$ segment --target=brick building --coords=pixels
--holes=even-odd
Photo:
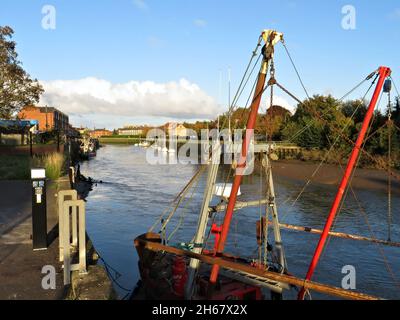
[[[95,138],[97,139],[101,137],[108,136],[114,135],[113,134],[113,132],[105,129],[96,129],[90,132],[90,136],[91,138]]]
[[[59,130],[63,132],[68,132],[70,127],[69,124],[69,117],[65,114],[57,109],[53,107],[48,107],[26,106],[19,112],[18,117],[20,119],[32,120],[36,120],[39,122],[38,129],[43,132],[46,131]]]

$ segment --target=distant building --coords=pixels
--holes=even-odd
[[[65,132],[69,131],[69,117],[65,114],[57,109],[53,107],[45,107],[29,106],[25,106],[18,114],[18,118],[22,120],[37,120],[39,124],[38,125],[38,130],[42,132],[47,131],[59,130]]]
[[[133,127],[126,126],[126,127],[119,129],[118,130],[118,135],[123,136],[141,136],[144,132],[144,128],[142,127]]]
[[[114,135],[113,134],[113,132],[105,129],[96,129],[92,131],[91,130],[89,134],[91,138],[93,138],[97,139],[101,137],[108,136]]]
[[[170,135],[178,137],[187,137],[188,135],[188,131],[186,127],[184,125],[172,122],[165,124],[164,129],[165,129],[167,134]]]

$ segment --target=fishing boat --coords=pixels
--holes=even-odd
[[[80,142],[80,157],[84,160],[88,160],[93,158],[97,156],[97,150],[99,146],[98,141],[89,137],[83,137]]]
[[[362,82],[372,81],[370,88],[376,86],[356,142],[352,142],[353,149],[334,201],[330,210],[323,230],[281,224],[275,194],[272,161],[276,159],[273,144],[267,144],[266,148],[260,151],[261,166],[265,179],[266,195],[261,199],[249,202],[238,201],[240,189],[248,162],[248,152],[253,142],[252,136],[259,110],[262,96],[270,87],[272,107],[273,88],[278,87],[301,105],[302,101],[280,84],[275,77],[274,53],[275,46],[282,42],[296,71],[295,65],[285,44],[283,34],[274,30],[264,30],[259,37],[256,48],[253,52],[245,74],[237,92],[242,92],[251,71],[251,67],[261,47],[259,57],[261,64],[256,80],[244,137],[238,161],[232,165],[232,181],[218,182],[217,175],[221,165],[215,160],[220,157],[221,144],[219,139],[214,140],[211,146],[212,151],[207,164],[200,167],[194,176],[152,227],[144,234],[136,238],[134,242],[139,258],[139,267],[141,279],[141,294],[148,299],[187,300],[207,299],[212,300],[239,300],[284,299],[284,291],[296,289],[298,300],[307,299],[309,291],[314,291],[340,298],[368,300],[380,299],[378,297],[312,281],[312,277],[329,237],[338,237],[360,241],[368,241],[391,246],[398,246],[400,244],[378,239],[340,233],[332,231],[332,224],[339,210],[351,176],[354,172],[378,99],[383,91],[387,93],[390,86],[391,70],[386,67],[381,67],[369,74]],[[183,203],[188,192],[203,173],[207,175],[202,204],[200,209],[196,231],[192,238],[184,243],[172,244],[171,237],[166,234],[166,229],[178,207]],[[261,217],[255,217],[255,233],[254,238],[258,246],[257,256],[252,259],[227,253],[225,249],[234,213],[250,206],[263,206],[265,214]],[[281,228],[320,234],[320,239],[305,277],[292,275],[286,261],[286,257],[281,235]],[[223,224],[217,225],[214,221],[213,217],[223,214]],[[217,205],[210,205],[216,196],[220,199]],[[232,111],[237,100],[236,96],[228,112]],[[259,60],[254,63],[255,67]]]

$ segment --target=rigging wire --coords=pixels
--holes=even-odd
[[[342,101],[355,91],[365,83],[365,82],[370,80],[375,74],[376,76],[376,78],[373,82],[374,84],[377,78],[377,75],[378,70],[376,70],[371,73],[362,81],[353,88],[348,92],[341,98],[340,97],[339,101]]]
[[[180,228],[182,225],[184,220],[189,212],[188,207],[191,202],[192,202],[194,193],[198,187],[199,185],[200,179],[197,179],[196,185],[192,188],[192,192],[189,198],[186,202],[184,207],[182,208],[182,212],[181,217],[177,225],[173,231],[172,231],[167,240],[167,243],[169,243],[173,237]]]
[[[338,143],[340,136],[338,135],[335,140],[333,144],[331,144],[330,148],[324,157],[321,161],[316,169],[313,173],[310,178],[303,187],[300,192],[291,205],[289,209],[294,207],[295,205],[304,193],[309,185],[313,182],[313,180],[319,171],[328,159],[330,154],[334,149],[335,145]],[[351,123],[352,119],[354,118],[358,111],[360,107],[361,106],[357,106],[350,118],[343,129],[342,129],[341,133],[343,133]],[[370,86],[364,95],[363,100],[367,96],[372,87],[374,83],[373,81]],[[289,213],[288,209],[285,214],[282,216],[284,217]],[[292,197],[290,197],[283,203],[287,203],[290,199]],[[292,137],[289,141],[294,138]]]
[[[200,167],[196,172],[195,174],[175,199],[163,212],[153,225],[149,230],[148,232],[153,232],[153,231],[160,221],[162,224],[162,230],[165,230],[166,225],[168,224],[170,220],[177,210],[182,202],[195,181],[201,177],[201,175],[205,170],[206,166],[200,166]],[[165,221],[163,221],[165,215],[171,208],[171,211]],[[172,207],[175,203],[175,206],[172,210]]]
[[[302,79],[299,72],[289,51],[284,40],[282,38],[282,43],[285,50],[289,58],[294,69],[301,84],[306,95],[309,100],[310,98],[310,97]]]
[[[343,102],[343,100],[347,97],[363,84],[370,79],[376,74],[376,71],[367,76],[367,77],[353,88],[337,101],[339,103]],[[295,133],[288,141],[288,142],[293,141],[309,128],[312,126],[317,119],[313,118],[302,128]],[[276,83],[279,88],[295,100],[301,105],[306,106],[306,104],[299,99],[281,85],[278,83]],[[364,100],[366,96],[376,81],[378,76],[377,74],[376,76],[363,98],[363,100]],[[328,110],[322,112],[319,116],[319,118],[322,118],[330,111]]]
[[[228,114],[231,114],[233,110],[243,91],[241,86],[245,87],[245,84],[246,86],[248,80],[246,81],[244,85],[243,84],[246,78],[248,72],[254,59],[257,55],[258,50],[261,45],[262,37],[260,36],[256,47],[252,53],[252,55],[248,64],[245,71],[238,88],[236,92],[233,100],[228,110]],[[253,66],[252,72],[254,71],[254,67]],[[256,66],[259,59],[257,59]]]
[[[356,163],[355,168],[350,178],[349,183],[346,189],[344,198],[340,208],[338,212],[339,212],[335,219],[332,230],[333,230],[338,220],[339,215],[342,210],[344,204],[348,194],[349,190],[351,191],[354,198],[359,208],[361,213],[363,213],[366,223],[371,235],[371,238],[376,239],[375,235],[373,231],[366,212],[358,198],[352,186],[352,182],[354,178],[357,169],[359,165],[362,154],[360,154]],[[400,287],[400,285],[391,267],[383,249],[378,242],[376,244],[381,255],[386,268],[392,279],[396,285]],[[374,117],[369,127],[369,133],[372,128],[373,123],[376,119],[376,115],[374,113]],[[368,139],[366,139],[363,143],[362,149],[364,149]],[[330,241],[332,237],[329,236],[326,248],[329,246]],[[379,99],[378,106],[379,107],[383,93],[382,92]],[[339,165],[343,172],[344,169],[339,159]],[[321,259],[325,256],[326,250],[322,253]]]
[[[258,58],[255,63],[249,75],[248,76],[244,85],[236,102],[234,103],[236,104],[243,93],[249,81],[255,70],[255,69],[257,66],[259,62],[261,57],[262,57],[262,55],[261,53],[258,57]]]
[[[371,238],[376,239],[377,239],[374,232],[373,231],[366,211],[362,205],[362,204],[355,192],[351,184],[350,183],[350,188],[354,198],[359,208],[361,213],[363,214],[365,220],[371,236]],[[391,267],[387,258],[385,254],[384,249],[379,243],[375,243],[381,255],[386,268],[392,279],[396,285],[400,288],[400,284]],[[361,154],[356,165],[358,167],[359,162],[361,157]]]
[[[335,230],[336,225],[340,215],[345,205],[346,200],[356,172],[361,158],[362,154],[359,154],[358,158],[351,175],[349,179],[349,181],[346,187],[344,195],[339,208],[335,217],[331,230]],[[321,256],[321,261],[325,256],[328,248],[332,238],[334,237],[328,235],[328,239],[323,252]],[[373,118],[368,127],[368,130],[366,135],[368,135],[371,130],[376,118],[376,116],[374,113]],[[345,170],[340,160],[340,156],[338,161],[339,166],[342,171],[343,174]],[[361,149],[365,148],[366,142],[367,144],[367,140],[364,140]],[[380,96],[380,97],[379,101],[377,105],[379,108],[380,103],[383,93]],[[337,153],[338,155],[338,151],[335,150]]]
[[[394,80],[392,76],[390,76],[390,78],[392,82],[398,97],[399,99],[400,97],[400,93],[397,86],[396,87],[396,82]]]
[[[361,152],[374,162],[375,162],[378,167],[382,169],[387,170],[387,166],[381,162],[381,159],[379,159],[375,156],[374,156],[364,149],[362,149]],[[348,142],[354,146],[355,146],[355,142],[353,141],[348,137],[340,132],[336,128],[332,128],[334,131],[339,132],[340,135]],[[312,110],[311,110],[319,119],[329,125],[329,123],[327,120],[323,118],[319,112]],[[391,174],[396,179],[400,180],[400,175],[392,171]]]
[[[149,232],[152,232],[158,223],[162,222],[164,230],[166,225],[175,213],[183,199],[186,195],[189,187],[193,184],[194,181],[202,171],[203,165],[195,174],[186,186],[182,190],[174,200],[164,211],[161,215],[149,230]],[[252,74],[261,56],[260,55],[252,68],[250,73],[246,79],[248,72],[249,71],[254,59],[257,55],[258,50],[261,45],[262,37],[260,36],[256,47],[252,53],[250,60],[247,66],[244,74],[241,80],[239,87],[236,92],[233,100],[230,106],[229,105],[228,115],[233,111],[236,103],[240,97]],[[165,215],[172,207],[178,200],[178,202],[175,207],[170,213],[164,224],[163,220]]]

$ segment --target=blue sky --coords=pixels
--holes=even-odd
[[[332,94],[339,97],[379,65],[389,65],[393,71],[393,77],[399,79],[400,15],[400,2],[393,0],[378,1],[296,0],[291,1],[229,0],[127,0],[69,1],[1,0],[0,25],[9,25],[14,29],[20,58],[29,73],[43,82],[50,92],[43,101],[55,104],[70,115],[73,124],[112,128],[130,123],[161,123],[170,119],[184,120],[212,117],[216,110],[215,103],[227,105],[227,68],[232,68],[232,92],[236,88],[262,29],[275,29],[284,33],[287,45],[293,56],[310,93]],[[278,46],[276,52],[277,79],[300,97],[304,95],[282,46]],[[356,30],[342,29],[342,7],[349,4],[356,8]],[[43,5],[53,5],[56,10],[56,30],[42,29]],[[140,104],[129,97],[130,90],[137,90],[141,95]],[[219,82],[221,71],[223,76],[221,97]],[[295,104],[282,94],[288,103]]]

